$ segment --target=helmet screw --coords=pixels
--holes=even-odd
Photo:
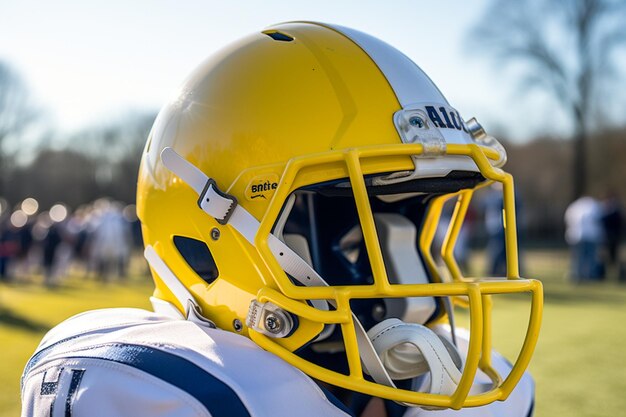
[[[217,228],[213,228],[210,233],[211,237],[214,241],[216,241],[220,238],[220,234],[221,234],[219,229]]]
[[[265,328],[270,332],[275,334],[280,332],[283,326],[282,325],[282,321],[279,317],[274,314],[271,313],[266,316],[265,321]]]
[[[240,332],[242,331],[243,327],[242,322],[238,319],[234,319],[233,322],[233,327],[235,331]]]
[[[414,116],[409,118],[409,123],[412,127],[413,126],[420,128],[423,128],[425,124],[423,119],[422,118],[417,116]]]

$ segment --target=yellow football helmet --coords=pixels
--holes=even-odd
[[[465,122],[426,75],[409,58],[382,41],[353,29],[317,23],[296,22],[277,25],[239,40],[206,60],[189,76],[176,95],[160,112],[146,145],[139,174],[138,211],[156,289],[152,300],[155,310],[179,317],[210,322],[218,328],[242,334],[312,377],[343,388],[412,405],[436,408],[477,406],[507,398],[528,365],[538,337],[542,307],[542,287],[538,281],[519,278],[512,177],[500,168],[507,158],[503,148],[474,119]],[[474,190],[494,182],[502,184],[508,277],[475,279],[464,278],[454,258],[454,246]],[[490,295],[530,292],[532,298],[530,319],[521,352],[507,376],[501,376],[491,367]],[[466,359],[461,360],[452,339],[437,334],[436,327],[452,321],[452,299],[468,305],[471,333]],[[430,251],[444,203],[454,197],[458,201],[441,252],[448,273],[442,274]],[[478,369],[490,376],[491,384],[480,392],[470,391]],[[421,388],[400,387],[397,381],[419,378],[430,378]],[[323,359],[331,355],[343,358],[331,366]]]

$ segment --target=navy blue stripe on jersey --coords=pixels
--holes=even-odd
[[[80,351],[68,352],[66,358],[82,358],[106,360],[129,366],[147,373],[188,393],[201,403],[213,417],[251,417],[249,412],[235,391],[225,383],[190,361],[171,353],[141,345],[114,343],[87,348]]]
[[[213,417],[249,417],[250,414],[239,397],[231,387],[194,363],[174,354],[146,346],[120,343],[116,344],[103,345],[89,349],[89,356],[69,354],[73,357],[79,357],[98,358],[130,366],[152,375],[186,392],[203,404]]]
[[[62,347],[69,342],[74,340],[78,338],[84,337],[88,333],[81,333],[59,340],[51,344],[37,352],[30,358],[26,365],[21,378],[20,385],[23,390],[24,379],[27,374],[47,355],[51,353],[55,348]],[[98,329],[98,333],[102,334],[113,330],[109,328],[101,328],[103,329]],[[135,324],[129,323],[126,325],[137,325]]]
[[[82,335],[75,335],[58,341],[35,353],[29,360],[26,365],[21,378],[20,383],[21,390],[23,390],[24,380],[31,370],[49,353],[55,348],[65,343],[75,339]]]

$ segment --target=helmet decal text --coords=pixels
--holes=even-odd
[[[250,201],[269,200],[272,196],[278,186],[279,179],[277,174],[271,173],[254,177],[247,186],[245,192],[245,197]]]
[[[435,126],[439,128],[445,128],[452,129],[461,130],[468,132],[464,122],[459,113],[455,110],[451,109],[447,109],[442,106],[437,109],[433,106],[427,105],[429,106],[425,106],[425,111],[426,109],[429,118],[433,124]]]

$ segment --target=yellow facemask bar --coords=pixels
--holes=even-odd
[[[400,144],[358,148],[292,159],[286,166],[278,188],[261,222],[254,243],[271,273],[275,286],[267,286],[257,293],[258,302],[269,302],[304,319],[324,324],[334,323],[341,326],[349,369],[348,375],[331,371],[301,358],[282,345],[279,339],[272,338],[250,329],[249,336],[261,347],[273,353],[315,378],[334,385],[375,396],[418,405],[458,409],[483,405],[507,398],[521,378],[531,359],[538,337],[542,313],[543,292],[540,281],[519,278],[513,181],[511,175],[491,165],[490,160],[498,158],[497,151],[474,144],[466,145],[447,144],[446,154],[471,157],[485,179],[503,184],[507,271],[507,278],[467,279],[463,277],[453,256],[453,248],[474,190],[464,190],[458,193],[458,202],[442,250],[443,257],[452,277],[452,282],[442,282],[429,249],[444,202],[456,194],[436,198],[429,211],[420,239],[420,245],[430,272],[440,283],[424,284],[389,284],[386,272],[365,185],[363,163],[368,162],[384,164],[386,158],[422,154],[422,144]],[[364,379],[349,300],[361,298],[410,297],[417,296],[454,296],[467,297],[471,331],[468,353],[460,383],[452,396],[417,392],[384,386]],[[293,284],[272,255],[267,240],[284,202],[290,193],[314,176],[312,166],[339,171],[347,171],[353,191],[367,251],[372,267],[374,283],[370,285],[315,287],[301,287]],[[531,308],[527,332],[519,355],[506,379],[502,378],[491,365],[491,294],[522,293],[531,293]],[[475,395],[468,395],[478,368],[491,378],[493,386],[489,391]],[[301,301],[312,299],[334,300],[336,311],[320,311]]]

